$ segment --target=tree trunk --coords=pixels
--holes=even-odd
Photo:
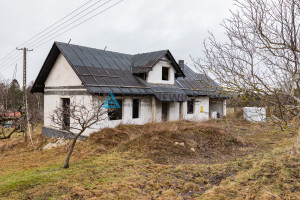
[[[76,135],[74,138],[68,153],[67,158],[66,158],[64,167],[65,169],[69,168],[69,164],[70,158],[72,154],[77,140],[79,136],[80,135]]]

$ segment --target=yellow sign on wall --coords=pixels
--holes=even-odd
[[[204,111],[204,107],[202,105],[201,108],[200,112],[203,113]]]

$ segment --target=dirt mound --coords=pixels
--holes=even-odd
[[[241,141],[231,134],[218,127],[218,124],[208,123],[199,123],[183,121],[179,122],[155,123],[147,124],[143,126],[123,125],[113,129],[105,129],[92,135],[87,141],[83,143],[88,143],[89,148],[80,148],[81,153],[85,151],[84,155],[102,153],[113,149],[122,152],[128,153],[132,156],[140,158],[148,158],[162,164],[201,163],[211,163],[213,162],[227,159],[238,153],[240,155],[241,151],[238,149],[245,147],[245,143]]]
[[[233,155],[241,153],[240,148],[247,146],[247,145],[228,132],[225,131],[214,124],[204,123],[182,122],[172,122],[174,123],[155,124],[147,125],[145,132],[134,139],[122,145],[119,150],[126,152],[131,152],[131,154],[152,159],[153,160],[158,163],[165,164],[172,164],[176,163],[180,164],[185,163],[211,163],[216,161],[225,160],[229,157],[233,157]]]
[[[127,153],[131,156],[138,158],[149,158],[157,163],[166,164],[197,163],[210,163],[235,157],[234,154],[241,155],[242,150],[247,145],[228,132],[224,131],[218,124],[209,122],[207,123],[200,123],[184,121],[179,122],[153,123],[139,126],[137,125],[121,125],[115,128],[107,128],[95,133],[85,141],[78,142],[74,151],[74,157],[81,159],[110,152],[111,151],[117,151]],[[34,151],[29,140],[26,143],[22,137],[17,137],[7,141],[0,142],[0,152],[3,157],[12,154],[30,151]],[[33,137],[36,150],[41,150],[47,144],[57,140],[44,138],[40,134],[36,133]],[[68,145],[54,149],[55,154],[64,155],[68,150]]]
[[[93,133],[89,138],[84,141],[77,143],[75,150],[77,156],[85,158],[90,156],[102,154],[114,149],[119,146],[123,144],[132,140],[138,136],[142,134],[143,128],[143,126],[127,125],[120,125],[115,128],[107,128],[102,130],[98,132]]]

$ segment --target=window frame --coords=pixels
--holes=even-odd
[[[163,66],[162,69],[162,80],[165,81],[169,81],[170,79],[170,67],[167,67]],[[167,73],[163,71],[166,70],[167,70]],[[167,75],[166,79],[165,80],[165,75]]]
[[[193,98],[191,101],[187,101],[187,114],[194,114],[195,106],[195,102]],[[191,107],[190,107],[192,104],[192,110],[191,112]]]
[[[62,97],[61,100],[63,120],[62,123],[62,130],[69,131],[70,131],[71,121],[70,113],[70,109],[71,99],[67,97]],[[67,112],[69,113],[66,113]]]
[[[140,99],[132,99],[132,119],[139,119],[140,117]],[[138,104],[139,105],[135,105],[135,100]],[[137,114],[137,115],[134,114],[138,113]]]
[[[122,120],[123,118],[123,101],[124,103],[123,99],[116,99],[116,102],[117,100],[120,106],[120,108],[112,108],[114,109],[109,108],[107,112],[108,112],[108,117],[109,121],[115,121]],[[119,113],[117,114],[121,113],[121,114],[121,118],[117,117],[119,118],[116,117],[119,116],[115,113]],[[121,109],[121,112],[120,111],[119,109]]]

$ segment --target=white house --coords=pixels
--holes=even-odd
[[[93,100],[93,96],[100,96],[105,99],[112,92],[120,105],[113,116],[107,116],[107,120],[100,122],[92,129],[86,130],[82,136],[88,136],[97,129],[108,127],[115,127],[121,123],[128,124],[143,124],[154,121],[158,122],[162,121],[187,120],[203,121],[219,117],[226,115],[226,97],[219,93],[220,87],[212,80],[208,77],[196,73],[184,64],[184,60],[177,63],[169,50],[159,51],[134,55],[125,54],[85,47],[63,43],[55,42],[45,62],[40,71],[31,91],[33,93],[44,93],[44,120],[43,135],[49,137],[53,136],[57,137],[61,137],[65,135],[62,126],[61,130],[54,129],[50,117],[50,115],[57,106],[62,106],[73,100],[88,103]]]

